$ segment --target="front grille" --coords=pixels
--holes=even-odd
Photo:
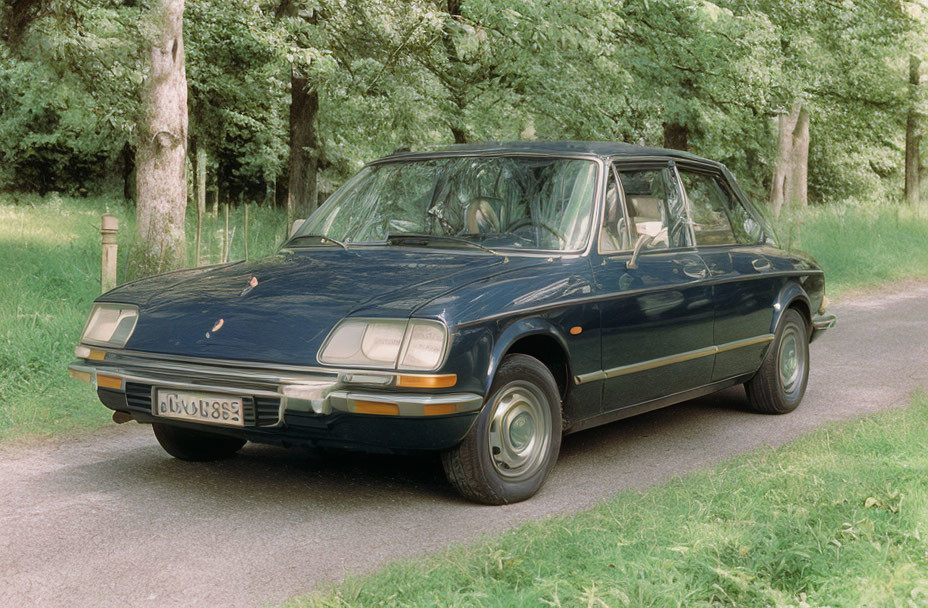
[[[128,382],[126,384],[126,398],[128,406],[133,409],[140,410],[151,413],[151,385]]]
[[[276,398],[259,396],[253,398],[256,423],[257,426],[270,426],[275,425],[279,422],[280,403],[280,399]]]
[[[279,419],[280,399],[275,397],[261,397],[243,396],[243,410],[245,426],[251,427],[272,426],[277,424]],[[151,413],[152,407],[151,399],[152,391],[152,385],[132,382],[126,382],[126,400],[130,409]]]

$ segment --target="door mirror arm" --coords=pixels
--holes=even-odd
[[[631,259],[626,262],[626,269],[636,269],[638,265],[637,261],[642,249],[654,241],[655,237],[652,235],[642,234],[636,241]]]

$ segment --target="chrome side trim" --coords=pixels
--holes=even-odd
[[[724,352],[740,348],[773,341],[776,335],[771,333],[752,338],[731,342],[720,345],[717,346],[718,350],[717,352]]]
[[[606,370],[601,370],[575,376],[574,380],[577,385],[598,380],[604,380],[688,361],[695,359],[754,345],[770,342],[775,338],[774,334],[767,334],[756,337],[703,348],[654,359],[639,363],[616,367]]]

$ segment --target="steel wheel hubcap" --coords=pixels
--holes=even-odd
[[[542,465],[549,448],[552,431],[551,413],[544,396],[538,388],[527,382],[517,381],[504,386],[493,403],[489,428],[489,449],[491,462],[498,473],[506,478],[523,478],[534,474]]]
[[[784,333],[780,343],[778,361],[780,383],[783,390],[789,395],[796,393],[801,384],[804,373],[805,360],[796,330],[790,326]]]

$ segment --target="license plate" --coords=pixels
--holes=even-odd
[[[230,426],[244,426],[243,397],[213,393],[159,389],[156,393],[155,405],[153,414],[158,417],[178,419]]]

